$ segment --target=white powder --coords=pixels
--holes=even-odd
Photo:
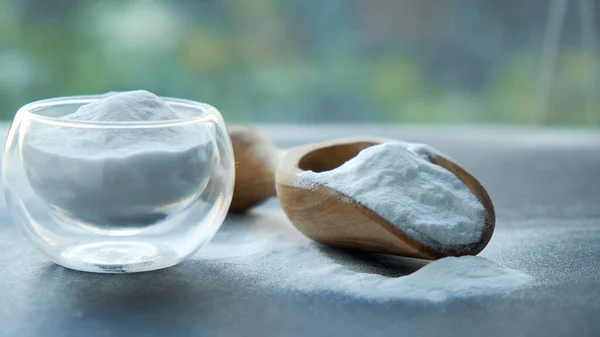
[[[196,146],[205,136],[197,125],[179,127],[111,129],[102,129],[51,127],[43,125],[38,132],[32,133],[29,143],[37,148],[78,157],[85,155],[86,158],[94,157],[103,158],[110,157],[129,156],[133,153],[161,150],[168,151],[182,151]],[[144,90],[110,94],[104,98],[89,104],[81,106],[77,111],[61,118],[67,121],[110,122],[132,122],[176,120],[180,118],[179,113],[157,96]]]
[[[146,128],[90,128],[71,126],[59,126],[38,123],[32,125],[25,138],[24,157],[29,181],[37,195],[59,210],[61,214],[68,214],[86,222],[114,224],[137,224],[151,223],[169,215],[170,211],[183,208],[196,199],[208,180],[211,158],[216,154],[209,140],[211,131],[207,125],[194,125]],[[180,118],[179,113],[158,97],[142,90],[108,95],[98,101],[82,106],[76,111],[61,118],[67,121],[112,122],[168,121]]]
[[[483,205],[453,173],[427,160],[427,155],[436,151],[426,146],[396,142],[386,142],[363,150],[356,156],[332,171],[318,172],[306,171],[300,174],[297,185],[306,188],[314,188],[318,183],[342,193],[377,213],[407,235],[425,244],[435,244],[445,246],[463,245],[479,242],[484,225],[485,211]]]
[[[173,120],[178,119],[178,113],[171,107],[157,96],[145,90],[138,90],[119,93],[118,92],[107,94],[104,98],[80,107],[76,112],[62,117],[67,120],[96,121],[144,121]]]
[[[488,296],[501,297],[532,284],[533,280],[531,276],[503,266],[483,257],[464,256],[459,258],[449,257],[428,263],[423,260],[374,254],[364,254],[336,249],[314,243],[297,232],[281,211],[257,211],[255,217],[243,220],[243,224],[226,222],[214,239],[195,257],[204,267],[213,268],[218,275],[253,288],[257,292],[265,288],[283,292],[320,293],[331,295],[340,295],[359,300],[417,302],[421,301],[434,302],[465,298],[478,298]]]
[[[505,267],[483,257],[471,256],[463,256],[461,257],[447,257],[433,262],[429,264],[410,275],[396,280],[388,280],[381,283],[380,294],[398,287],[407,291],[406,297],[419,298],[425,298],[435,301],[440,301],[452,297],[467,297],[480,296],[492,293],[504,293],[526,285],[533,279],[529,276]]]

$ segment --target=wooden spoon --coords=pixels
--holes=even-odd
[[[253,193],[246,191],[236,197],[234,190],[234,199],[245,199],[249,194],[253,197],[247,199],[254,201],[274,195],[272,188],[274,181],[268,182],[276,171],[276,192],[282,207],[294,226],[308,237],[321,243],[333,246],[352,248],[373,252],[429,259],[434,259],[447,256],[476,255],[485,247],[491,238],[495,224],[495,211],[489,195],[483,187],[473,176],[450,159],[441,155],[429,155],[429,161],[445,168],[457,176],[482,203],[486,211],[482,234],[479,240],[474,244],[455,246],[440,246],[426,245],[413,239],[368,208],[337,191],[320,184],[310,189],[297,186],[298,177],[304,171],[322,172],[334,169],[355,156],[363,149],[387,141],[386,139],[369,137],[355,137],[301,146],[285,151],[278,149],[256,130],[241,127],[235,129],[233,143],[238,143],[238,153],[234,152],[240,173],[236,173],[236,187],[238,176],[242,177],[239,186],[248,188],[257,187],[257,191]],[[238,200],[236,205],[249,205],[254,203]],[[239,144],[244,144],[244,157],[240,152]],[[254,184],[248,181],[256,178],[259,177],[259,182]],[[255,168],[263,171],[250,173]]]

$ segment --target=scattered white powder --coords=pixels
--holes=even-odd
[[[243,224],[226,221],[216,236],[194,259],[200,260],[203,268],[214,268],[214,273],[224,278],[234,280],[236,284],[244,284],[258,292],[266,288],[284,292],[319,293],[330,295],[340,295],[359,300],[417,302],[423,301],[436,302],[456,299],[506,296],[512,292],[533,284],[532,276],[503,266],[483,257],[464,256],[459,258],[449,257],[428,263],[423,260],[374,254],[364,254],[332,248],[314,243],[296,231],[280,211],[261,211],[257,212],[253,218],[245,218]]]
[[[168,215],[170,209],[181,209],[197,198],[208,180],[210,161],[214,154],[209,135],[211,131],[206,125],[191,125],[166,127],[92,128],[34,123],[26,135],[23,155],[27,170],[27,176],[36,194],[64,213],[92,223],[130,224],[151,223]],[[141,90],[108,95],[98,101],[82,106],[76,111],[60,118],[66,121],[113,122],[165,121],[180,119],[178,112],[154,94]]]
[[[311,189],[320,184],[342,193],[372,210],[409,236],[425,244],[435,244],[445,246],[465,245],[478,242],[482,234],[485,216],[484,207],[468,188],[453,173],[428,161],[427,155],[436,151],[426,146],[396,142],[386,142],[363,150],[355,157],[333,170],[322,172],[305,171],[300,174],[297,186]]]

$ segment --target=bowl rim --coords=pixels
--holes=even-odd
[[[50,107],[68,104],[88,104],[108,96],[108,94],[99,94],[97,95],[82,95],[55,97],[31,102],[23,106],[18,110],[15,118],[19,117],[48,124],[65,127],[90,128],[159,128],[181,126],[192,124],[215,121],[223,122],[222,116],[216,108],[206,103],[184,99],[160,96],[158,97],[163,100],[168,104],[194,109],[203,112],[197,116],[167,120],[151,121],[97,121],[67,120],[60,117],[56,117],[44,116],[35,112]]]

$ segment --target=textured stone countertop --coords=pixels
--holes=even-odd
[[[379,126],[305,126],[265,125],[259,127],[283,147],[344,136],[371,135],[428,143],[454,158],[475,175],[488,190],[496,208],[497,224],[493,239],[480,256],[534,277],[531,286],[507,294],[479,297],[454,297],[433,301],[416,301],[395,297],[374,299],[336,290],[335,284],[326,284],[333,274],[388,279],[409,273],[417,269],[410,261],[382,256],[371,256],[328,248],[310,242],[292,228],[275,199],[244,216],[230,216],[211,243],[191,259],[178,266],[155,272],[124,275],[107,275],[76,272],[55,265],[26,243],[12,223],[3,200],[0,208],[0,336],[324,336],[560,336],[600,336],[600,146],[600,131],[482,127]],[[288,244],[296,250],[286,256],[286,245],[276,251],[265,251],[269,239]],[[307,287],[301,282],[312,278],[325,284],[318,290]],[[301,270],[302,276],[295,284],[286,273]],[[318,266],[313,266],[311,260],[320,261]]]

